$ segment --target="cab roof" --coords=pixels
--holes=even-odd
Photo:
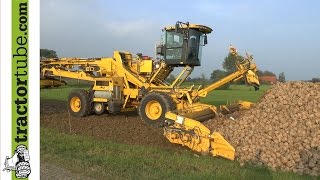
[[[189,24],[189,26],[188,26],[184,24],[181,24],[183,25],[179,27],[182,29],[188,29],[186,28],[193,29],[194,29],[206,34],[208,34],[212,32],[212,29],[209,27],[203,25],[195,24]],[[163,29],[167,31],[175,30],[175,26],[168,26]]]

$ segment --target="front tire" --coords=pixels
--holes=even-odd
[[[164,124],[166,112],[171,111],[176,109],[176,105],[175,104],[170,96],[163,93],[156,92],[152,92],[143,97],[138,108],[138,112],[142,120],[147,124],[157,126],[161,126]]]
[[[95,102],[93,105],[93,110],[96,115],[103,115],[101,114],[105,113],[106,108],[104,103],[100,102]]]
[[[71,115],[75,117],[84,117],[89,115],[90,113],[91,106],[90,105],[89,95],[87,91],[82,89],[77,89],[70,92],[68,99],[68,110]]]

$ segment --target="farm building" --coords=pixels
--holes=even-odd
[[[276,76],[260,76],[259,79],[260,82],[267,84],[274,84],[278,81],[277,80]]]

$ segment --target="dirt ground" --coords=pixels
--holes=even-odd
[[[41,118],[41,127],[52,128],[64,133],[79,134],[93,137],[99,139],[106,139],[121,143],[132,144],[146,145],[150,145],[159,147],[164,148],[175,149],[179,147],[170,143],[163,135],[163,130],[160,128],[156,128],[148,125],[143,122],[140,118],[136,112],[129,112],[123,113],[116,115],[107,114],[99,115],[91,115],[87,117],[81,118],[77,118],[73,117],[68,114],[65,102],[61,101],[46,100],[42,100],[40,108]]]
[[[70,133],[72,134],[89,136],[97,139],[110,140],[121,143],[130,144],[136,144],[156,147],[160,147],[164,149],[181,149],[184,148],[170,143],[163,135],[163,129],[152,127],[144,123],[140,118],[136,112],[121,113],[117,115],[105,114],[99,116],[97,115],[93,115],[83,118],[75,118],[69,115],[67,111],[66,103],[62,101],[42,100],[40,108],[40,125],[43,127],[54,129],[64,133]],[[57,166],[48,162],[41,161],[41,179],[66,179],[83,179],[83,177],[68,170]],[[90,178],[84,178],[89,180]]]

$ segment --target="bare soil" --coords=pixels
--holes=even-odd
[[[66,102],[53,100],[41,100],[40,113],[41,111],[41,127],[56,129],[60,132],[73,134],[90,136],[99,139],[111,140],[116,142],[129,144],[148,145],[169,149],[181,148],[179,146],[169,143],[165,137],[164,137],[162,128],[156,128],[146,124],[141,120],[137,112],[128,112],[115,115],[110,114],[96,115],[92,115],[82,118],[76,118],[71,116],[67,111]]]

